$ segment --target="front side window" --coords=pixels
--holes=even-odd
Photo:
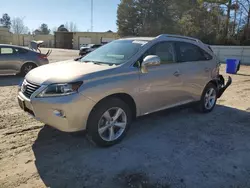
[[[211,56],[203,50],[197,46],[190,43],[184,42],[176,42],[177,60],[179,62],[186,62],[199,61],[210,60],[211,58]]]
[[[14,53],[13,48],[7,47],[2,47],[0,51],[1,53],[1,55],[10,55]]]
[[[149,49],[144,56],[145,59],[145,56],[150,55],[157,55],[161,60],[161,64],[166,64],[173,63],[174,61],[174,53],[175,55],[174,50],[173,43],[169,42],[160,42]]]
[[[80,62],[97,62],[109,64],[114,64],[118,65],[124,63],[136,54],[142,47],[144,45],[148,42],[146,41],[145,41],[125,40],[116,40],[98,48],[82,58]]]

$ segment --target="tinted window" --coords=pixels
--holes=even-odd
[[[170,42],[162,42],[160,43],[159,43],[155,45],[150,49],[148,50],[144,56],[144,57],[148,55],[155,55],[159,56],[159,57],[161,60],[161,64],[166,64],[173,63],[174,61],[174,48],[172,43]]]
[[[205,58],[205,60],[211,60],[213,58],[210,54],[205,51],[201,49],[202,52]]]
[[[4,55],[13,54],[14,53],[13,48],[7,47],[2,47],[1,50],[1,54]]]
[[[209,54],[197,46],[190,43],[182,42],[176,42],[177,56],[178,63],[179,62],[184,62],[195,61],[199,61],[208,60],[212,58]]]
[[[28,50],[21,48],[15,48],[15,51],[20,54],[24,54],[28,52]]]

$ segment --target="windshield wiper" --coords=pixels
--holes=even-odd
[[[113,64],[102,62],[93,62],[94,64],[101,65],[102,64],[109,65],[109,66]]]
[[[96,61],[83,61],[83,62],[87,63],[91,63],[90,62],[94,64],[100,65],[103,64],[111,66],[115,65],[113,63],[109,63]]]

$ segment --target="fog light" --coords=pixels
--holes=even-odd
[[[63,111],[61,110],[54,110],[53,113],[55,116],[65,118],[66,117]]]

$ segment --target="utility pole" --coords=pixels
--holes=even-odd
[[[243,12],[241,10],[240,15],[240,17],[238,25],[237,34],[237,41],[239,38],[240,26],[241,26],[242,16]]]
[[[237,16],[238,4],[238,0],[236,0],[235,4],[234,5],[234,20],[233,31],[233,35],[237,34],[236,33],[236,20]]]
[[[232,0],[230,0],[228,1],[227,10],[227,17],[225,29],[224,38],[226,39],[228,37],[228,33],[230,20],[230,13],[232,2]]]
[[[93,0],[91,0],[91,32],[93,32]]]

